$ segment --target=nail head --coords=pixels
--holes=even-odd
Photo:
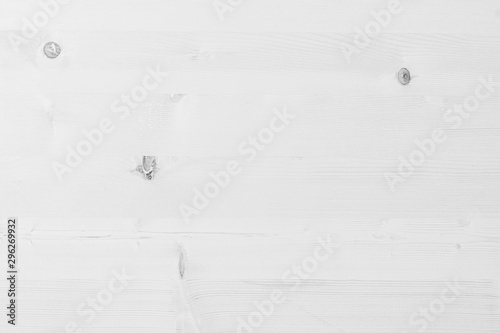
[[[399,70],[398,74],[398,78],[399,82],[403,85],[408,85],[411,79],[411,78],[409,70],[405,68],[403,68]]]
[[[49,59],[53,59],[57,58],[60,54],[61,52],[61,48],[57,43],[53,42],[49,42],[44,45],[44,53]]]

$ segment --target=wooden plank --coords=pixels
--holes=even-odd
[[[23,219],[20,225],[22,253],[22,295],[23,323],[20,328],[21,332],[58,331],[72,321],[85,330],[99,330],[107,332],[146,330],[153,332],[181,330],[194,333],[202,327],[212,331],[234,331],[243,321],[254,322],[248,317],[257,310],[256,303],[262,306],[277,292],[282,292],[281,302],[272,308],[259,327],[261,331],[287,331],[293,327],[313,327],[317,332],[380,329],[389,328],[399,332],[422,325],[422,309],[429,309],[441,297],[443,289],[454,300],[444,308],[437,321],[427,321],[428,328],[457,329],[461,326],[474,327],[479,332],[486,332],[497,324],[498,311],[495,301],[498,284],[498,267],[492,264],[490,270],[484,270],[484,264],[497,262],[500,254],[497,241],[500,233],[496,218],[488,220],[482,213],[475,213],[466,224],[459,221],[436,219],[370,221],[338,219],[299,230],[285,230],[274,234],[264,223],[256,227],[269,233],[256,233],[255,223],[248,223],[246,232],[241,226],[238,233],[231,233],[227,226],[217,231],[177,233],[170,220],[102,219]],[[114,293],[112,301],[101,310],[94,312],[95,317],[77,311],[90,311],[89,297],[97,299],[123,272],[129,279],[122,291]],[[323,251],[327,258],[301,274],[308,275],[299,280],[292,272],[295,267],[306,267],[316,251],[330,234],[331,252]],[[179,260],[184,260],[185,271],[182,280],[179,275]],[[475,312],[468,311],[471,304],[475,306]],[[454,288],[459,288],[454,298]]]
[[[388,9],[390,0],[285,0],[261,0],[243,1],[231,11],[226,12],[222,21],[214,8],[212,0],[187,0],[183,1],[167,0],[127,0],[125,1],[88,1],[82,2],[72,1],[61,8],[44,27],[51,30],[102,31],[196,31],[267,32],[271,31],[288,32],[337,32],[342,33],[353,32],[356,26],[364,29],[365,25],[374,19],[369,13]],[[486,35],[495,35],[500,26],[498,4],[495,0],[485,0],[478,2],[463,0],[418,1],[400,0],[399,13],[393,15],[385,31],[401,33],[468,33]],[[41,9],[36,0],[19,2],[3,2],[0,8],[0,29],[5,30],[20,30],[23,25],[22,17],[30,18]],[[108,11],[101,8],[113,8]]]
[[[500,48],[500,41],[497,37],[430,34],[384,34],[367,47],[352,55],[351,64],[347,62],[339,43],[349,42],[353,34],[246,34],[224,33],[150,33],[144,39],[144,33],[98,32],[71,32],[53,36],[64,48],[63,58],[55,63],[45,58],[40,49],[49,36],[32,43],[18,54],[11,48],[7,38],[7,33],[3,31],[2,48],[8,50],[3,56],[4,80],[0,81],[0,90],[15,93],[36,94],[113,93],[119,95],[141,83],[149,66],[169,73],[156,90],[169,93],[192,94],[321,94],[355,95],[359,93],[374,95],[386,94],[447,95],[467,95],[478,85],[478,76],[498,75],[500,69],[496,55]],[[414,78],[410,86],[402,88],[395,79],[395,73],[402,67],[409,68]]]

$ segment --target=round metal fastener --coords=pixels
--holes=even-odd
[[[43,49],[44,53],[48,58],[53,59],[57,58],[60,54],[61,52],[61,48],[57,43],[53,42],[49,42],[45,44]]]
[[[398,78],[399,82],[403,85],[408,85],[411,79],[411,78],[409,70],[405,68],[401,68],[398,73]]]

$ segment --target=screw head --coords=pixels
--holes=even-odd
[[[399,82],[403,85],[408,85],[411,79],[411,78],[409,70],[405,68],[401,68],[398,73],[398,78]]]
[[[58,57],[59,56],[61,52],[61,48],[57,43],[53,42],[49,42],[45,44],[43,50],[45,55],[50,59],[54,59]]]

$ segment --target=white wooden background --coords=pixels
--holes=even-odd
[[[387,0],[245,0],[221,22],[210,0],[72,1],[18,54],[12,49],[7,34],[20,29],[23,17],[38,11],[37,0],[0,0],[0,216],[18,216],[21,230],[18,327],[8,327],[2,311],[0,332],[62,332],[69,321],[79,322],[81,332],[237,332],[237,317],[246,318],[255,309],[252,302],[265,300],[273,289],[282,286],[281,273],[312,254],[318,236],[338,235],[338,249],[254,332],[416,332],[408,318],[439,296],[446,280],[457,278],[465,290],[425,331],[440,333],[500,333],[500,89],[456,131],[442,120],[443,111],[473,93],[480,76],[494,75],[500,82],[500,1],[444,0],[402,1],[404,8],[372,43],[347,64],[338,43],[352,41],[354,29],[371,21],[370,11],[386,8]],[[164,101],[171,93],[184,95],[178,102],[167,101],[158,109],[143,103],[125,121],[116,122],[116,130],[76,169],[59,183],[51,167],[52,161],[64,159],[65,147],[82,140],[81,130],[97,127],[102,117],[114,117],[109,104],[142,80],[147,66],[167,69],[169,76],[147,101]],[[231,159],[239,159],[237,144],[267,125],[274,109],[285,107],[298,117],[252,162],[187,226],[178,212],[179,203],[190,203],[194,187],[201,187]],[[449,139],[406,181],[391,193],[383,174],[397,169],[399,155],[406,156],[415,148],[414,140],[428,137],[435,127],[443,127]],[[77,306],[104,288],[115,270],[125,268],[136,278],[88,325],[75,313]],[[147,181],[132,171],[142,155],[157,155],[161,168],[153,181]],[[64,50],[59,59],[47,60],[39,50],[48,40],[58,42]],[[400,85],[394,75],[402,66],[409,69],[413,78],[409,86]],[[6,299],[6,282],[0,283],[1,307]],[[1,253],[5,253],[5,228],[1,228]],[[181,280],[179,260],[187,266]]]

